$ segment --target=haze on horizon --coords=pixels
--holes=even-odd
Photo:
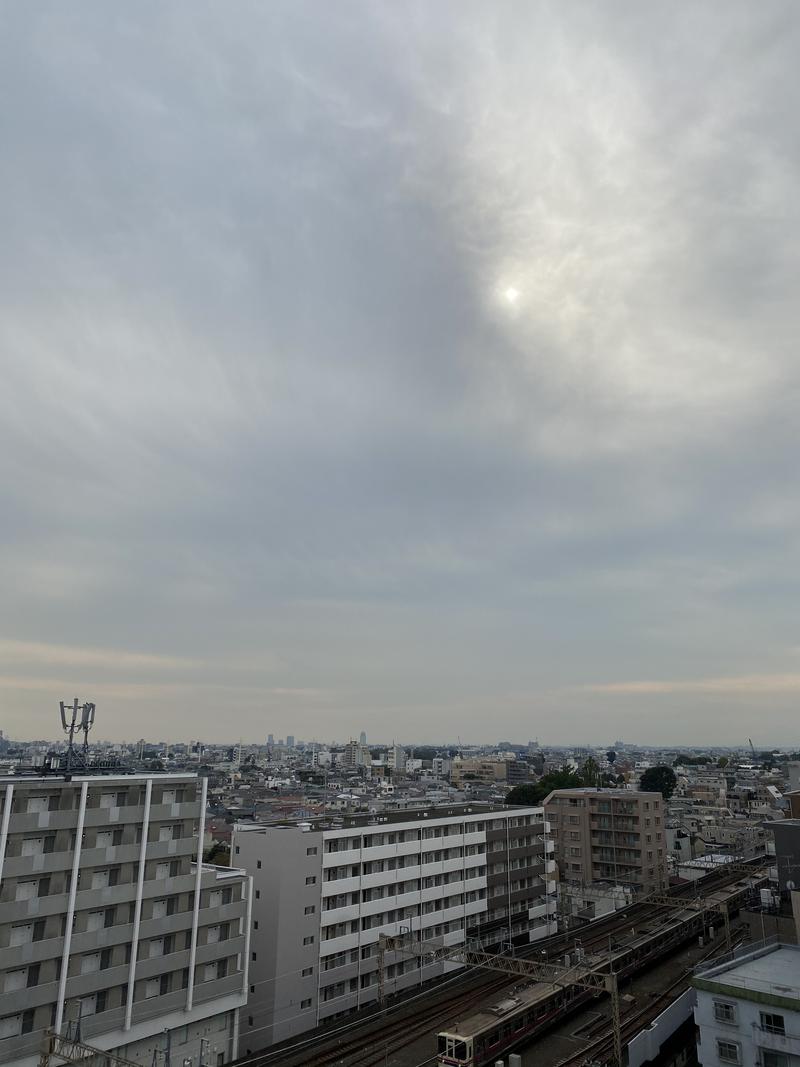
[[[105,3],[0,2],[0,233],[0,725],[11,737],[55,736],[57,701],[77,695],[97,702],[99,736],[262,740],[266,736],[455,739],[739,744],[795,737],[800,683],[797,297],[800,13],[790,0],[761,4],[378,2]]]

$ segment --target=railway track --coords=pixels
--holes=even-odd
[[[427,1034],[435,1033],[439,1022],[452,1018],[454,1009],[466,1012],[498,991],[515,983],[505,978],[467,971],[452,980],[460,989],[445,998],[437,995],[436,986],[430,987],[430,1005],[413,1007],[408,998],[400,998],[379,1014],[373,1013],[357,1023],[351,1022],[331,1032],[304,1039],[288,1048],[269,1050],[239,1059],[233,1067],[336,1067],[383,1067],[386,1044],[389,1040],[393,1051],[406,1047]],[[605,949],[616,934],[624,934],[633,926],[640,927],[665,914],[663,907],[642,901],[585,926],[554,935],[518,951],[518,955],[528,958],[545,954],[549,960],[557,959],[573,948],[578,941],[587,957]],[[676,888],[670,895],[678,899],[691,899],[701,887],[705,894],[738,881],[742,874],[725,874],[724,870],[712,874],[701,881]],[[386,1016],[404,1012],[403,1018],[388,1020]],[[337,1039],[337,1031],[347,1035]]]
[[[622,1034],[623,1042],[627,1043],[654,1020],[672,1000],[689,988],[694,967],[684,971],[657,996],[640,1010],[625,1016],[622,1021]],[[603,1027],[602,1032],[580,1050],[559,1061],[556,1067],[586,1067],[587,1063],[606,1062],[608,1057],[613,1056],[613,1030],[610,1024]],[[699,957],[701,961],[711,958],[720,951],[718,945],[713,945],[708,952]],[[743,942],[739,941],[733,943],[737,947]]]
[[[322,1057],[318,1055],[295,1067],[326,1067],[333,1064],[344,1064],[348,1067],[382,1067],[388,1042],[391,1046],[392,1054],[430,1033],[433,1026],[450,1018],[454,1010],[469,1011],[492,994],[508,986],[508,979],[501,978],[468,994],[460,993],[438,1003],[435,1010],[425,1014],[423,1019],[416,1022],[405,1019],[397,1020],[382,1029],[374,1040],[365,1045],[364,1038],[356,1039]]]

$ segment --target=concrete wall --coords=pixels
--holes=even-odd
[[[302,1032],[316,1024],[319,978],[318,970],[322,875],[323,836],[321,832],[300,833],[292,826],[247,831],[238,828],[234,835],[232,861],[243,865],[253,876],[252,934],[248,1005],[242,1014],[240,1047],[242,1053],[254,1051]],[[309,936],[314,941],[307,945],[302,944]],[[305,909],[314,907],[314,912],[307,915]],[[316,879],[306,886],[306,879]]]

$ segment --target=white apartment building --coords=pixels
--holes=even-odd
[[[239,1009],[246,1001],[247,987],[249,880],[243,871],[201,863],[207,781],[192,774],[125,774],[0,778],[0,1063],[34,1067],[46,1031],[79,1034],[85,1043],[150,1067],[170,1031],[172,1062],[199,1065],[202,1041],[208,1067],[237,1056]]]
[[[396,935],[409,929],[425,939],[452,946],[474,941],[487,946],[510,942],[524,945],[556,932],[555,868],[541,807],[509,807],[474,804],[404,812],[282,825],[237,824],[233,840],[233,860],[253,877],[250,997],[242,1019],[242,1052],[255,1051],[372,1003],[378,996],[377,949],[380,933]],[[458,966],[441,962],[420,966],[419,960],[386,953],[384,983],[388,995],[420,985]]]
[[[698,1058],[703,1067],[798,1067],[800,1063],[800,946],[771,944],[745,953],[731,960],[699,968],[693,981],[697,997],[695,1021],[699,1029]]]

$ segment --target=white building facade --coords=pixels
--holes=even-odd
[[[800,1067],[800,946],[773,944],[750,951],[724,963],[705,967],[697,972],[693,982],[697,995],[695,1021],[699,1029],[698,1058],[703,1067]]]
[[[242,1052],[254,1051],[371,1004],[378,996],[377,949],[380,933],[396,935],[410,929],[423,939],[454,946],[473,941],[488,946],[511,942],[525,945],[556,932],[555,866],[541,808],[464,805],[371,817],[354,815],[335,826],[321,822],[279,826],[237,825],[234,836],[233,860],[252,876],[254,886],[250,1000],[242,1019]],[[457,967],[445,962],[427,964],[386,953],[384,983],[388,995],[421,985]]]

